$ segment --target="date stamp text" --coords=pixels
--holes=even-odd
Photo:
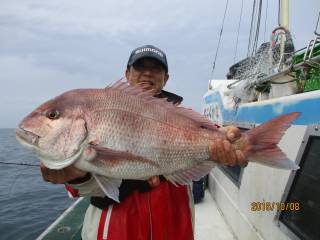
[[[275,211],[273,210],[280,211],[299,211],[300,209],[300,203],[298,202],[273,202],[263,201],[261,202],[251,202],[251,211]]]

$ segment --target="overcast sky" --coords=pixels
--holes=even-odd
[[[0,127],[16,127],[21,119],[41,103],[67,90],[78,88],[101,88],[123,76],[128,58],[132,49],[145,44],[152,44],[166,51],[169,65],[170,79],[165,89],[184,96],[184,105],[190,107],[200,112],[202,108],[202,97],[207,89],[221,26],[226,0],[208,0],[198,1],[174,0],[149,1],[145,0],[69,1],[56,0],[52,1],[34,0],[0,0]],[[296,49],[302,48],[314,37],[313,33],[320,8],[320,0],[291,0],[290,26],[294,39]],[[215,79],[224,79],[230,65],[234,63],[235,45],[241,6],[241,0],[230,0],[219,54],[214,75]],[[277,8],[278,0],[264,0],[263,11],[259,42],[268,41],[272,30],[277,26]],[[244,0],[244,8],[239,38],[238,59],[246,57],[253,0]],[[266,33],[264,24],[267,1],[268,1]]]

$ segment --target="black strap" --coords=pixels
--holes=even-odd
[[[148,181],[138,180],[123,180],[120,186],[119,191],[119,201],[121,202],[133,192],[136,191],[143,192],[147,192],[151,190],[153,188],[149,185]],[[100,209],[105,209],[110,205],[115,203],[117,202],[108,197],[91,197],[90,202],[91,204]],[[166,180],[163,176],[159,176],[161,182]]]
[[[120,202],[122,201],[134,191],[137,190],[140,192],[146,192],[151,190],[151,188],[148,183],[147,181],[137,180],[123,180],[120,186],[119,191],[119,198]],[[90,202],[93,205],[101,209],[105,209],[106,208],[111,204],[117,203],[114,200],[108,197],[91,197]]]

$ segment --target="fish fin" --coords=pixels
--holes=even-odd
[[[108,197],[119,203],[119,188],[121,184],[122,180],[120,179],[109,178],[99,175],[93,174],[94,179],[95,179],[99,186],[107,197]]]
[[[195,122],[199,127],[208,129],[216,131],[218,128],[212,121],[200,114],[196,112],[191,109],[183,108],[185,107],[180,107],[176,106],[177,110],[175,111],[180,115],[186,117]]]
[[[116,84],[120,84],[124,83],[124,82],[126,78],[124,75],[123,77],[122,77],[118,80],[114,82],[109,83],[105,88],[106,89],[110,88],[111,87],[115,87]]]
[[[145,163],[158,167],[159,167],[159,164],[146,158],[142,156],[138,155],[125,151],[114,150],[109,148],[98,146],[100,145],[91,145],[90,147],[95,150],[96,154],[96,155],[95,159],[105,161],[109,161],[115,163],[119,162],[120,161],[133,161]]]
[[[247,153],[249,160],[269,166],[277,168],[287,169],[292,170],[296,170],[300,167],[291,160],[287,158],[287,157],[277,145],[285,133],[285,131],[291,126],[292,122],[301,114],[298,112],[291,112],[293,113],[286,114],[271,120],[255,128],[250,130],[243,134],[248,139],[250,146],[248,153]]]
[[[146,90],[143,88],[148,88],[144,85],[136,85],[132,86],[127,83],[129,82],[124,82],[122,78],[113,84],[106,88],[106,90],[113,90],[122,92],[126,95],[130,95],[140,99],[146,102],[156,104],[157,107],[161,107],[165,108],[172,113],[182,116],[186,118],[192,122],[193,126],[213,130],[218,130],[217,126],[210,120],[199,113],[196,112],[191,109],[185,108],[168,102],[166,98],[156,98],[154,90],[150,89],[151,90]],[[192,127],[191,123],[189,127]]]
[[[191,168],[181,170],[174,172],[169,175],[164,175],[164,177],[175,185],[175,186],[180,185],[187,185],[191,183],[192,181],[196,181],[203,177],[203,176],[207,175],[216,164],[212,161],[205,161]]]

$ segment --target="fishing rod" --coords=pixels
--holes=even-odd
[[[29,166],[36,167],[40,167],[40,165],[38,164],[21,163],[11,162],[4,162],[0,161],[0,164],[10,165],[23,166]]]

